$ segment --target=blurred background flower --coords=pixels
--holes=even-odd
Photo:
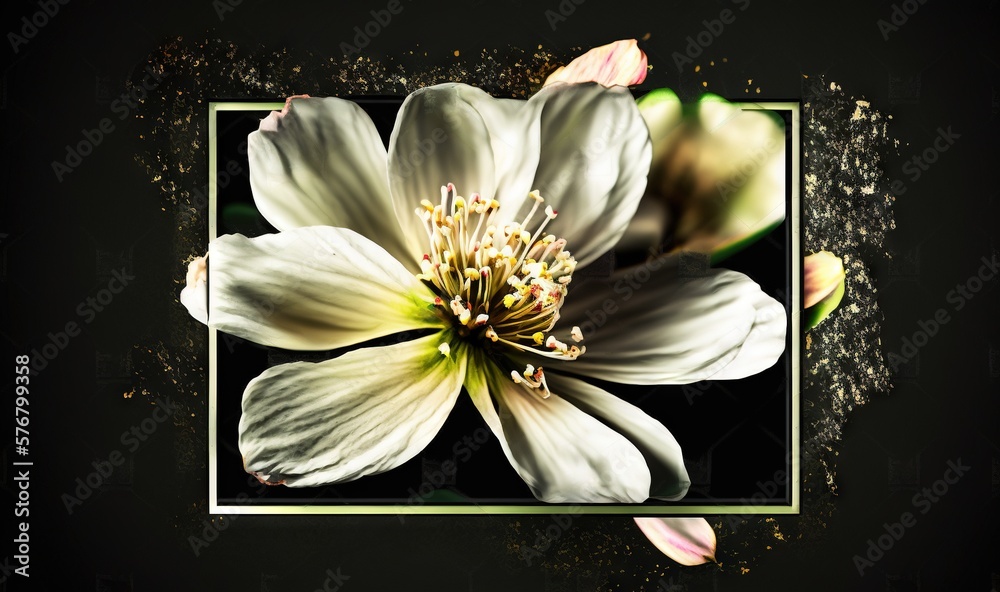
[[[638,99],[638,106],[649,128],[653,145],[653,153],[647,188],[640,210],[643,215],[619,245],[619,249],[647,250],[660,247],[667,251],[695,251],[710,255],[713,265],[757,241],[778,226],[785,218],[785,133],[783,120],[766,111],[742,109],[713,94],[703,95],[696,103],[684,105],[671,89],[657,89]]]

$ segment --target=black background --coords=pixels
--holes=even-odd
[[[110,112],[99,86],[118,94],[150,55],[169,38],[217,36],[246,49],[273,52],[288,46],[340,58],[341,48],[383,3],[271,5],[245,0],[220,19],[211,1],[148,4],[71,0],[17,52],[3,47],[3,200],[0,216],[5,360],[43,345],[69,321],[81,321],[77,306],[106,286],[119,260],[104,255],[126,253],[135,282],[61,351],[32,384],[31,581],[10,574],[1,585],[8,590],[321,590],[329,570],[349,576],[341,590],[532,590],[655,589],[667,560],[655,554],[627,518],[580,517],[562,538],[578,540],[578,562],[560,557],[566,546],[548,550],[550,561],[526,565],[511,546],[525,527],[546,529],[551,519],[406,517],[240,517],[196,558],[187,542],[206,518],[204,482],[186,478],[176,444],[181,427],[164,424],[132,458],[127,488],[106,488],[68,515],[61,496],[120,444],[121,433],[151,416],[144,393],[128,398],[133,376],[113,368],[124,352],[168,335],[179,305],[174,298],[183,267],[169,249],[173,221],[134,158],[141,140],[134,120],[116,122],[116,130],[60,183],[50,165]],[[711,565],[669,572],[691,590],[999,590],[997,400],[1000,384],[1000,333],[996,277],[956,312],[945,297],[997,251],[996,136],[1000,95],[996,33],[1000,5],[989,1],[967,6],[928,0],[886,39],[876,23],[894,13],[891,1],[829,5],[753,0],[708,48],[701,60],[728,58],[711,76],[708,89],[734,99],[745,99],[748,78],[761,99],[800,98],[803,74],[824,75],[893,117],[889,132],[901,142],[886,172],[907,185],[894,204],[897,229],[888,236],[895,264],[873,257],[884,318],[884,351],[897,351],[941,307],[952,317],[894,381],[896,386],[853,413],[837,449],[837,510],[822,523],[819,541],[778,543],[743,573],[726,566],[728,550],[720,548],[721,568]],[[672,58],[730,3],[618,2],[587,0],[553,30],[544,11],[559,10],[559,2],[447,2],[430,6],[412,3],[364,51],[371,56],[398,56],[420,44],[428,64],[449,64],[456,49],[467,57],[484,48],[535,47],[564,51],[652,33],[644,47],[654,68],[644,87],[672,86],[690,99],[698,86],[688,71],[678,75]],[[915,463],[912,486],[929,486],[941,478],[948,459],[973,467],[862,577],[852,559],[913,505],[892,489],[899,457]],[[961,138],[914,182],[903,165],[950,126]],[[20,1],[4,4],[2,33],[18,32],[39,5]],[[7,444],[4,483],[13,510],[12,448]],[[631,550],[594,555],[611,541]],[[900,95],[892,80],[919,81]],[[15,555],[8,541],[0,558]]]

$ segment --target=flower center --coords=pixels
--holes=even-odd
[[[545,199],[536,191],[531,191],[532,208],[523,221],[500,224],[497,219],[500,203],[474,194],[467,200],[457,194],[454,185],[442,186],[439,205],[424,199],[416,212],[426,224],[430,248],[420,263],[422,272],[417,277],[427,283],[436,294],[435,303],[442,317],[451,320],[460,335],[488,347],[499,343],[514,349],[553,358],[574,359],[585,352],[586,348],[567,344],[551,334],[556,322],[577,262],[565,248],[566,240],[544,232],[546,225],[558,215],[550,206],[545,206],[540,219],[535,221]],[[514,382],[548,393],[542,369],[528,365],[523,373],[511,372]],[[580,328],[574,327],[569,337],[577,343],[583,340]]]

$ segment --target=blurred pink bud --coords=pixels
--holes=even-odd
[[[717,540],[713,529],[703,517],[675,517],[669,518],[635,517],[635,522],[653,545],[670,558],[683,565],[689,566],[698,565],[715,560]]]
[[[840,303],[845,292],[846,275],[842,260],[831,252],[823,251],[808,256],[804,258],[803,299],[803,307],[805,311],[806,330],[813,328],[830,315]]]
[[[567,66],[559,68],[548,77],[543,85],[547,86],[556,82],[576,83],[585,82],[597,82],[605,86],[628,86],[643,83],[647,72],[647,56],[638,47],[635,39],[617,41],[613,43],[592,49],[574,60]]]

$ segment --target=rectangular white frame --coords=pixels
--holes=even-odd
[[[217,350],[216,330],[209,328],[209,429],[208,456],[209,484],[209,513],[214,514],[297,514],[397,515],[401,514],[450,515],[501,514],[516,515],[547,514],[574,514],[652,516],[733,515],[742,516],[800,514],[800,361],[802,341],[801,312],[802,255],[801,250],[801,104],[797,102],[762,102],[758,103],[734,103],[738,108],[790,111],[792,124],[791,163],[791,270],[792,282],[791,305],[792,357],[791,396],[791,503],[787,505],[706,505],[652,506],[640,504],[594,505],[444,505],[387,504],[381,505],[294,505],[221,505],[217,503],[217,374],[216,370]],[[284,102],[210,102],[209,107],[209,191],[208,236],[209,242],[217,237],[217,131],[217,114],[221,111],[252,111],[279,110],[284,107]]]

